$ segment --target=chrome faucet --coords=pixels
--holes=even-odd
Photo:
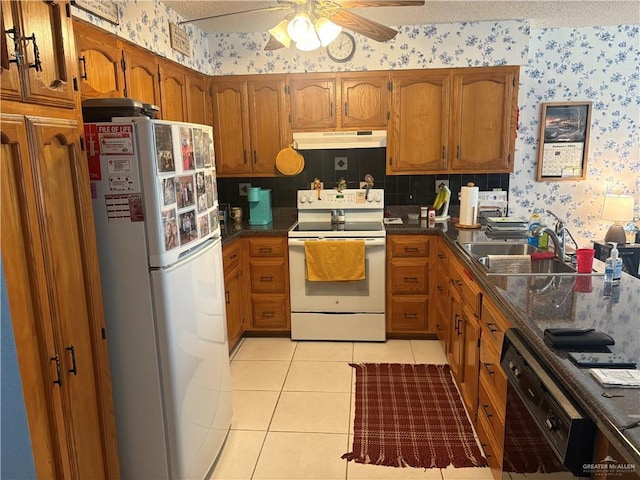
[[[566,253],[566,244],[567,236],[570,237],[576,247],[578,246],[566,226],[566,222],[558,217],[558,216],[549,210],[546,210],[547,213],[553,216],[556,220],[555,230],[545,226],[538,227],[534,230],[533,235],[539,237],[546,233],[548,234],[554,245],[554,250],[555,254],[561,261],[565,262],[570,260],[570,257]]]

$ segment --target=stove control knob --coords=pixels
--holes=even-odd
[[[304,204],[305,202],[306,204],[307,197],[306,199],[305,195],[300,195],[300,200],[299,198],[300,203]]]
[[[379,203],[382,201],[382,195],[379,193],[378,192],[375,196],[375,200],[378,204]]]

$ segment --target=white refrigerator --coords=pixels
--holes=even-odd
[[[128,117],[84,125],[95,218],[113,393],[121,474],[125,479],[204,479],[220,451],[230,427],[232,413],[224,286],[212,128],[207,126],[150,119],[146,117]]]

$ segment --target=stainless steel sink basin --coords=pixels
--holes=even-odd
[[[529,276],[579,275],[575,268],[561,261],[557,258],[531,261],[528,265],[524,259],[526,271],[516,268],[505,268],[510,260],[500,259],[494,259],[496,265],[491,265],[491,255],[505,256],[514,256],[513,263],[518,263],[522,266],[522,256],[527,256],[533,253],[543,251],[525,242],[459,242],[459,244],[469,256],[479,264],[488,276],[504,276],[508,275]]]
[[[476,258],[486,257],[489,255],[528,255],[541,250],[527,243],[515,242],[471,242],[469,243],[460,243],[467,253]]]
[[[556,275],[577,274],[576,270],[570,266],[556,258],[552,259],[536,260],[531,262],[531,273],[516,273],[516,275],[549,275],[558,274]],[[488,257],[481,257],[477,259],[479,263],[487,269],[489,275],[513,275],[513,273],[492,272],[490,258]]]

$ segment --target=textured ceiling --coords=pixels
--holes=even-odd
[[[603,26],[640,23],[640,0],[624,1],[581,1],[577,0],[551,1],[508,1],[478,0],[472,1],[426,0],[425,5],[418,7],[390,7],[353,9],[352,11],[370,19],[390,26],[451,23],[470,21],[513,20],[528,19],[532,28],[557,27]],[[276,24],[285,15],[284,11],[240,13],[219,18],[192,22],[196,26],[207,33],[236,32],[264,32]],[[208,16],[279,5],[278,1],[246,1],[164,0],[164,3],[188,20]]]

